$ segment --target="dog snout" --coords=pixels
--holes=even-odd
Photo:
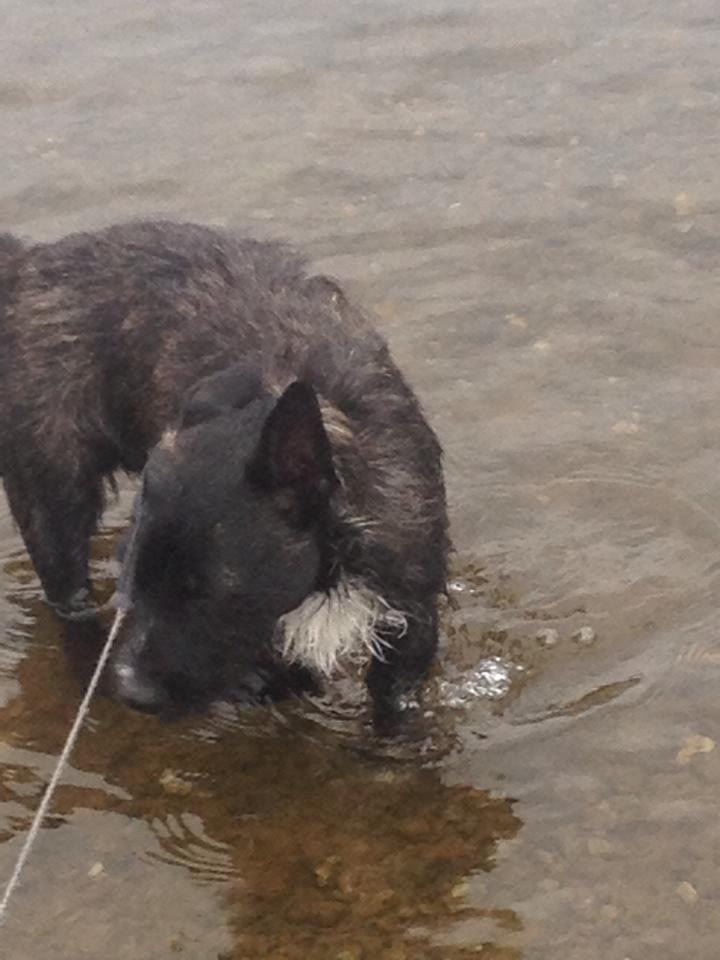
[[[118,699],[135,709],[153,713],[161,711],[166,705],[168,700],[167,688],[157,670],[152,669],[152,664],[148,656],[148,642],[146,631],[134,628],[126,635],[112,666],[112,672],[114,684],[114,691]]]
[[[115,693],[120,700],[136,710],[151,713],[156,713],[161,711],[167,706],[169,698],[168,693],[159,678],[142,669],[140,665],[127,660],[120,660],[114,665],[113,672]]]

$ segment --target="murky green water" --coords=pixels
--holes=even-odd
[[[336,5],[326,1],[30,3],[5,0],[0,38],[0,226],[40,239],[133,216],[157,214],[244,226],[255,234],[290,237],[374,310],[444,441],[457,553],[440,670],[428,694],[428,741],[379,750],[364,730],[357,688],[346,681],[325,701],[243,713],[220,707],[209,718],[168,726],[98,699],[1,933],[2,955],[18,960],[262,960],[651,960],[716,960],[720,936],[718,691],[720,687],[720,336],[717,317],[720,288],[720,16],[712,0],[597,5],[586,0],[426,0]],[[73,717],[81,687],[69,664],[92,661],[91,638],[65,640],[44,605],[5,508],[0,535],[0,879],[7,876]],[[99,578],[112,574],[104,542],[95,567]],[[127,506],[126,496],[108,518],[117,527]]]

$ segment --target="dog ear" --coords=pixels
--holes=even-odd
[[[182,407],[180,421],[181,428],[191,427],[209,420],[230,409],[241,409],[261,394],[262,386],[261,377],[256,369],[246,364],[238,363],[198,381],[191,389]]]
[[[305,382],[296,381],[286,389],[265,421],[256,452],[249,466],[247,475],[250,482],[268,491],[289,490],[295,493],[304,509],[315,506],[327,497],[338,481],[333,466],[331,445],[325,430],[317,397],[312,387]]]

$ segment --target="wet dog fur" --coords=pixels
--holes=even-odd
[[[301,258],[281,244],[244,239],[223,231],[185,224],[138,222],[70,236],[55,243],[25,246],[9,235],[0,236],[0,463],[9,504],[50,603],[65,617],[82,617],[93,611],[88,572],[89,541],[100,520],[107,486],[117,471],[143,474],[118,590],[119,600],[133,610],[114,665],[120,695],[142,709],[195,705],[249,686],[261,697],[287,675],[301,687],[332,673],[345,656],[367,651],[367,680],[377,729],[393,729],[404,698],[418,689],[430,669],[437,647],[437,598],[444,588],[448,539],[440,445],[380,334],[333,280],[308,274]]]

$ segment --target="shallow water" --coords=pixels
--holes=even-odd
[[[418,0],[414,3],[245,2],[5,3],[0,41],[0,224],[38,239],[138,215],[160,214],[244,226],[259,235],[289,236],[375,312],[445,444],[456,552],[440,669],[427,695],[428,739],[379,749],[364,729],[357,688],[348,680],[325,700],[245,713],[219,706],[209,718],[166,726],[98,698],[2,930],[3,954],[16,960],[223,958],[227,960],[554,960],[716,958],[720,932],[718,707],[720,544],[720,340],[717,329],[720,180],[720,16],[712,0],[611,4],[569,0]],[[69,664],[91,661],[89,637],[63,638],[45,607],[5,508],[0,527],[0,878],[7,876],[77,707],[81,687]],[[99,543],[95,573],[109,584],[108,542]],[[107,519],[116,528],[128,507],[126,494]]]

